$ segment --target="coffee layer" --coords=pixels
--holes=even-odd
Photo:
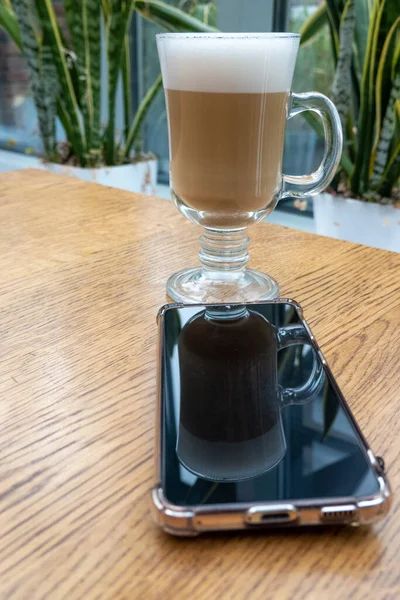
[[[166,89],[166,95],[170,125],[170,149],[172,184],[177,195],[189,206],[197,210],[221,215],[257,211],[267,207],[273,201],[281,185],[281,171],[288,92],[281,92],[261,94],[207,93]]]

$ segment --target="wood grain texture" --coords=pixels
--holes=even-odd
[[[392,512],[385,522],[370,529],[313,530],[244,535],[211,535],[192,540],[170,538],[153,526],[149,513],[153,468],[156,344],[155,315],[165,300],[165,281],[174,270],[195,264],[200,229],[184,220],[170,202],[133,194],[43,172],[21,171],[0,175],[0,423],[0,598],[43,599],[206,599],[215,597],[230,599],[394,599],[400,597],[400,497],[395,495]],[[252,229],[251,266],[271,273],[281,284],[281,295],[298,299],[356,417],[375,453],[384,455],[395,494],[400,485],[399,336],[400,312],[400,255],[262,223]]]

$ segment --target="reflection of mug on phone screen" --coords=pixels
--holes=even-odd
[[[302,325],[293,325],[277,329],[258,313],[239,307],[233,309],[210,307],[187,322],[180,334],[178,345],[181,393],[180,417],[177,453],[182,464],[195,474],[206,479],[222,481],[236,481],[260,475],[277,465],[285,454],[286,446],[281,417],[281,408],[290,403],[301,403],[310,399],[320,387],[324,373],[315,359],[310,379],[299,389],[282,389],[278,384],[277,351],[292,344],[308,344],[308,336]]]

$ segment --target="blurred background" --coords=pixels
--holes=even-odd
[[[43,148],[38,129],[35,105],[30,91],[29,72],[26,59],[4,31],[0,31],[0,148],[36,155],[42,152]],[[308,16],[318,8],[323,0],[282,0],[274,2],[270,0],[252,0],[251,7],[242,0],[215,0],[217,27],[223,31],[286,31],[298,32]],[[130,41],[133,47],[132,76],[132,100],[135,108],[160,71],[154,38],[155,34],[162,31],[161,27],[144,19],[136,12],[133,16],[130,27]],[[316,90],[328,94],[333,75],[333,64],[330,53],[327,32],[321,32],[313,44],[303,50],[297,63],[293,91],[303,91]],[[320,160],[323,143],[309,125],[302,119],[295,119],[288,123],[288,142],[285,155],[285,171],[295,174],[309,173]],[[168,144],[164,97],[159,93],[143,126],[142,148],[146,151],[154,152],[159,157],[158,172],[158,182],[168,184]],[[63,0],[52,0],[61,27],[67,30]],[[184,9],[189,8],[190,0],[167,0],[168,4]],[[122,109],[117,114],[117,126],[122,127]],[[57,132],[60,140],[65,137],[60,124]]]
[[[242,32],[279,31],[301,32],[302,40],[294,77],[293,92],[318,91],[330,97],[337,103],[343,90],[335,89],[335,73],[341,58],[348,66],[342,81],[349,81],[351,69],[352,89],[345,114],[341,115],[345,133],[345,155],[330,193],[380,204],[366,214],[372,225],[365,225],[365,236],[354,235],[354,220],[364,222],[357,212],[349,217],[337,216],[338,204],[330,208],[325,204],[320,216],[314,215],[316,202],[311,199],[282,201],[269,218],[271,222],[400,251],[400,228],[392,228],[387,242],[389,229],[383,229],[382,242],[374,237],[378,218],[382,229],[387,221],[399,224],[398,213],[392,210],[399,204],[398,181],[400,173],[400,26],[398,0],[283,0],[217,0],[209,1],[191,0],[139,1],[133,4],[123,34],[126,43],[115,67],[115,91],[110,82],[110,61],[117,56],[110,56],[110,24],[115,17],[116,27],[130,2],[103,0],[99,3],[88,2],[98,13],[98,34],[100,47],[98,105],[101,144],[81,155],[71,145],[72,132],[66,132],[62,109],[68,114],[71,105],[61,106],[65,95],[62,84],[56,112],[54,103],[54,131],[57,147],[50,151],[38,119],[38,99],[32,91],[31,78],[32,64],[17,30],[25,16],[16,14],[13,0],[0,0],[0,171],[30,167],[53,169],[60,173],[60,163],[71,167],[67,174],[90,178],[75,167],[108,168],[156,156],[158,162],[142,173],[146,180],[137,187],[119,182],[116,187],[153,193],[169,199],[168,143],[165,104],[158,77],[160,72],[154,34],[167,30],[197,30],[196,19],[199,27],[214,27],[222,31]],[[312,172],[321,162],[324,143],[315,125],[301,116],[288,121],[285,141],[284,172],[296,175]],[[71,72],[72,84],[83,72],[74,32],[74,24],[69,9],[78,0],[52,0],[52,11],[58,23],[63,48],[55,48],[63,55]],[[49,16],[36,0],[23,0],[22,4],[29,10],[34,35],[39,41]],[[381,85],[364,106],[364,116],[360,110],[364,75],[379,82],[379,72],[384,75]],[[366,58],[369,34],[377,39],[376,58],[371,69]],[[85,107],[86,89],[81,93],[78,80],[77,100],[81,114],[77,123],[86,123]],[[168,9],[178,9],[192,21],[176,21],[174,13],[168,14]],[[105,180],[100,172],[91,179],[113,186],[111,178]],[[362,120],[369,122],[366,135],[358,126]],[[383,164],[374,165],[370,157],[383,157]],[[346,220],[348,224],[340,229],[332,224]],[[392,137],[390,147],[386,149],[388,136]],[[393,212],[383,211],[387,203]],[[392,60],[383,62],[383,54]],[[119,15],[113,13],[120,4]],[[114,116],[110,126],[110,110]]]

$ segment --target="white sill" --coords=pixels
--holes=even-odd
[[[39,157],[31,156],[24,154],[0,149],[0,172],[6,172],[14,170],[24,169],[29,168],[41,168],[43,162]]]

